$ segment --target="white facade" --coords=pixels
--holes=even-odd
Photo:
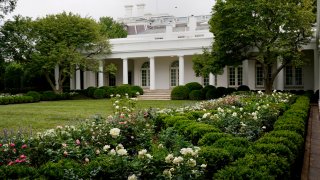
[[[107,56],[101,55],[98,57],[100,61],[100,73],[88,72],[82,72],[82,76],[78,70],[70,82],[70,89],[86,88],[90,86],[111,86],[125,84],[137,85],[151,90],[158,89],[171,89],[172,87],[185,84],[189,82],[198,82],[203,85],[208,84],[227,87],[237,87],[243,84],[248,86],[252,89],[262,89],[263,85],[261,81],[261,70],[258,64],[252,60],[247,60],[239,67],[226,67],[223,74],[215,76],[211,74],[208,78],[196,77],[192,67],[192,56],[195,54],[201,54],[203,49],[211,46],[213,39],[213,35],[209,31],[208,21],[211,16],[203,16],[175,17],[167,15],[161,15],[153,16],[149,14],[143,14],[143,9],[144,5],[139,4],[138,17],[132,17],[132,10],[133,6],[126,6],[126,18],[118,20],[127,25],[127,29],[129,34],[127,38],[117,39],[111,39],[110,42],[112,46],[112,54]],[[303,48],[309,61],[303,68],[286,67],[278,75],[274,83],[274,89],[283,90],[315,90],[319,89],[319,65],[318,52],[315,40]],[[115,64],[118,69],[116,76],[112,76],[102,72],[103,67],[111,63]]]

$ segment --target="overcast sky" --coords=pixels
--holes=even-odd
[[[103,16],[108,16],[112,17],[116,19],[120,17],[124,17],[125,15],[124,5],[135,5],[141,3],[146,3],[145,12],[148,13],[168,13],[177,16],[202,15],[210,14],[212,7],[214,3],[214,0],[147,0],[18,0],[17,6],[13,13],[6,17],[19,14],[35,18],[44,16],[47,14],[53,14],[60,13],[64,11],[76,13],[82,16],[88,16],[93,18],[98,19]],[[136,7],[134,7],[133,14],[134,16],[136,13]]]

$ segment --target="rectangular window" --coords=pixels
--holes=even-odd
[[[243,68],[241,67],[229,67],[228,70],[229,86],[234,87],[239,86],[243,84]],[[217,82],[216,80],[215,82]]]
[[[302,69],[301,67],[287,66],[285,68],[285,85],[288,86],[303,86],[303,77],[302,79],[303,75]]]
[[[209,76],[205,76],[207,77],[203,77],[203,86],[205,86],[209,85]]]
[[[217,86],[217,82],[218,80],[217,75],[214,75],[215,80],[214,81],[214,86]]]
[[[260,65],[262,64],[256,64],[256,86],[259,87],[263,87],[264,85],[264,71],[262,66]],[[268,75],[269,79],[271,79],[272,73],[272,69],[271,66],[268,70]]]

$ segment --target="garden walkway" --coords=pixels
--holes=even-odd
[[[319,109],[317,105],[311,105],[310,114],[308,125],[308,131],[306,139],[305,150],[304,160],[302,172],[301,177],[302,180],[320,180],[320,126]]]

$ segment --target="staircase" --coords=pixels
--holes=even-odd
[[[171,90],[154,90],[144,89],[144,94],[139,96],[138,99],[141,100],[170,100],[171,98]]]

